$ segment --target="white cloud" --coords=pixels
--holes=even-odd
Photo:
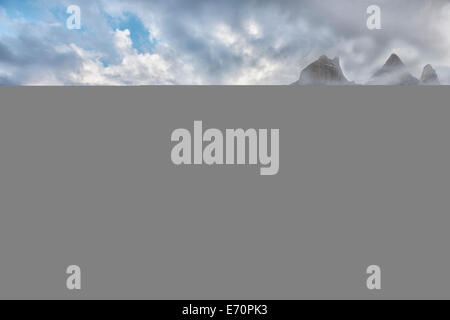
[[[106,66],[101,62],[101,54],[84,50],[72,44],[72,48],[82,60],[81,66],[77,72],[70,73],[70,82],[86,85],[158,85],[173,84],[177,82],[176,75],[174,71],[172,62],[167,60],[159,54],[145,53],[139,53],[133,48],[129,29],[123,30],[116,30],[114,36],[114,44],[118,51],[121,57],[120,63]]]
[[[261,37],[262,36],[261,32],[262,33],[260,26],[254,21],[248,21],[246,24],[246,29],[249,35],[254,37],[257,38]]]

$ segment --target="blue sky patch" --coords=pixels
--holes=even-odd
[[[156,41],[150,41],[150,34],[142,22],[135,14],[129,12],[125,12],[119,17],[114,17],[108,16],[108,22],[112,29],[114,30],[118,29],[123,30],[128,29],[130,32],[130,37],[133,43],[133,47],[140,53],[151,52],[154,48],[156,44]]]

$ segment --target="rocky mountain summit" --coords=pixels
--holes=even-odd
[[[438,76],[436,72],[430,64],[429,64],[425,66],[422,73],[420,81],[422,85],[440,85],[440,82]]]
[[[351,84],[344,75],[340,66],[340,62],[338,57],[331,59],[324,55],[314,62],[310,64],[301,72],[299,80],[293,83],[292,85],[346,85]]]
[[[401,86],[424,85],[439,85],[440,81],[436,72],[430,64],[424,67],[420,80],[412,75],[407,69],[405,65],[397,54],[393,53],[379,70],[375,72],[371,78],[366,84],[369,85],[397,85]],[[299,80],[291,85],[353,85],[356,83],[348,81],[341,68],[339,58],[330,59],[324,55],[317,60],[305,67],[301,72]]]
[[[388,59],[382,67],[378,71],[374,73],[371,80],[366,84],[371,85],[400,85],[404,86],[413,85],[417,85],[421,82],[409,73],[406,67],[399,57],[394,53]]]

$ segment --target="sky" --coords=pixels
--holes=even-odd
[[[419,77],[424,66],[430,63],[437,71],[442,83],[450,85],[450,0],[444,0],[259,0],[29,0],[0,0],[0,85],[279,85],[290,84],[298,79],[301,69],[324,54],[332,58],[339,56],[344,73],[348,79],[357,83],[365,83],[393,52],[398,54],[414,76]],[[366,25],[367,7],[373,4],[381,6],[382,30],[369,30]],[[81,8],[81,30],[71,30],[66,27],[67,9],[72,4]]]

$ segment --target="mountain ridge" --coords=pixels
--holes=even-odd
[[[392,53],[381,68],[376,71],[365,85],[396,85],[403,86],[426,85],[440,85],[439,77],[433,67],[429,63],[424,67],[420,79],[413,76],[408,70],[406,66],[401,59],[396,53]],[[340,60],[338,56],[333,59],[328,58],[325,54],[315,61],[309,64],[301,71],[299,79],[290,85],[355,85],[355,82],[349,81],[344,74],[340,65]]]
[[[291,85],[335,85],[350,84],[350,83],[345,76],[340,66],[340,61],[338,56],[333,59],[328,58],[326,55],[321,55],[319,59],[311,63],[306,67],[302,71],[298,80]]]

